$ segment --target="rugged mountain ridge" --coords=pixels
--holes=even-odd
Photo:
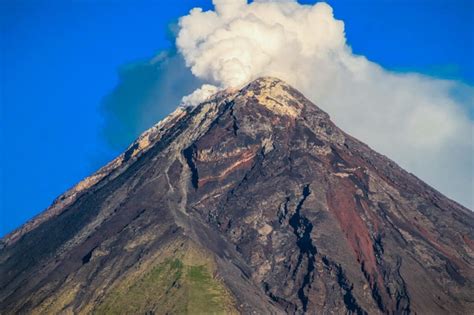
[[[474,219],[472,212],[445,197],[389,160],[337,128],[325,113],[284,82],[274,78],[260,78],[240,90],[221,92],[195,108],[180,108],[162,122],[146,132],[119,157],[60,197],[48,210],[2,240],[0,256],[0,313],[131,313],[193,313],[204,310],[220,313],[397,313],[464,314],[473,307]]]

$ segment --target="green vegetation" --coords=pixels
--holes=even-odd
[[[187,265],[180,258],[168,259],[156,266],[139,278],[125,280],[105,297],[104,301],[99,305],[94,313],[99,314],[205,314],[225,314],[231,305],[230,297],[222,284],[212,277],[209,265]]]
[[[216,313],[225,311],[220,307],[222,302],[221,295],[223,293],[219,285],[211,276],[205,266],[191,266],[187,272],[187,280],[190,284],[189,289],[189,299],[188,312],[193,314],[200,313],[205,313],[209,310],[214,310]]]

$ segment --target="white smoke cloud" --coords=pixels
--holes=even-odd
[[[214,0],[215,11],[204,11],[198,7],[180,19],[177,47],[195,76],[219,88],[239,87],[252,80],[264,75],[275,76],[296,87],[315,103],[330,114],[333,120],[343,129],[394,160],[447,195],[472,209],[474,203],[472,198],[474,169],[473,162],[473,123],[468,117],[466,110],[474,98],[472,87],[461,86],[468,95],[462,102],[451,95],[453,90],[461,90],[460,83],[432,78],[414,73],[402,74],[388,71],[362,56],[354,55],[346,42],[343,22],[334,18],[332,8],[325,3],[302,5],[294,1],[255,1],[249,4],[244,0]],[[208,86],[197,93],[202,100],[215,91]],[[195,104],[198,98],[192,97]]]
[[[201,88],[196,89],[193,93],[182,98],[182,105],[187,106],[195,106],[203,102],[207,99],[212,95],[218,92],[219,89],[215,86],[213,85],[205,84],[200,87]]]

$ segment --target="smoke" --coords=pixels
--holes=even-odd
[[[182,100],[182,104],[184,105],[188,105],[195,106],[203,102],[207,98],[212,95],[216,93],[219,89],[215,86],[207,84],[204,84],[199,88],[189,95],[183,97]]]
[[[414,73],[397,73],[391,72],[361,56],[353,54],[346,41],[343,22],[334,18],[332,9],[328,4],[302,5],[294,1],[254,1],[249,4],[244,0],[214,0],[215,11],[204,11],[199,8],[192,9],[188,15],[181,18],[176,44],[191,72],[208,84],[182,101],[194,104],[206,98],[217,89],[240,86],[260,76],[267,75],[278,77],[300,90],[315,103],[329,113],[334,121],[343,129],[394,160],[450,197],[472,208],[473,174],[473,143],[472,139],[473,123],[467,112],[474,99],[473,88],[453,81],[441,80]],[[463,91],[463,97],[456,96],[456,91]]]
[[[175,109],[176,105],[180,103],[182,96],[190,93],[201,85],[202,81],[195,77],[186,67],[182,56],[171,50],[162,52],[151,60],[136,62],[122,67],[119,72],[119,82],[115,89],[105,98],[101,105],[101,109],[104,116],[104,124],[103,133],[105,140],[113,149],[121,151],[134,141],[139,134],[152,126]]]

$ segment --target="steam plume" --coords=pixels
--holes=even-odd
[[[197,7],[180,19],[176,45],[194,75],[209,84],[182,101],[194,104],[206,98],[217,89],[240,86],[251,80],[264,75],[276,76],[294,86],[331,115],[333,120],[346,131],[367,143],[380,152],[387,155],[447,195],[472,208],[473,147],[472,136],[473,124],[465,111],[474,98],[473,88],[456,82],[436,79],[414,73],[401,74],[388,71],[363,57],[353,54],[346,42],[343,22],[334,18],[332,9],[328,4],[302,5],[294,1],[255,1],[249,4],[244,0],[214,0],[215,11],[205,11]],[[462,102],[453,97],[453,90],[464,90],[467,96]]]

